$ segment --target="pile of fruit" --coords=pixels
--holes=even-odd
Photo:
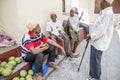
[[[33,70],[27,70],[29,71],[23,70],[21,70],[19,75],[21,75],[19,77],[15,77],[11,80],[33,80],[33,76],[34,74]]]
[[[9,76],[12,72],[12,71],[17,64],[21,63],[21,61],[20,57],[16,57],[13,56],[9,57],[9,58],[8,62],[4,61],[0,63],[0,75],[1,75],[5,77]]]

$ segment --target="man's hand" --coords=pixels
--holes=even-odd
[[[28,49],[32,52],[30,53],[37,54],[46,50],[50,47],[48,46],[43,46],[45,47],[36,48],[32,47],[30,49]]]
[[[66,53],[63,47],[60,48],[62,52],[63,57],[64,56],[66,56]]]
[[[86,39],[88,42],[91,38],[90,34],[89,33],[86,37]]]
[[[43,50],[46,50],[50,47],[47,45],[41,48],[45,49]]]
[[[62,37],[60,36],[55,37],[59,40],[62,40]]]
[[[56,47],[61,49],[63,55],[66,56],[66,54],[64,48],[62,47],[54,41],[50,39],[48,39],[47,43],[52,45]]]

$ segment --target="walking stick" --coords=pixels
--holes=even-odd
[[[79,72],[83,59],[87,48],[89,43],[89,40],[87,40],[87,45],[86,43],[85,49],[83,53],[83,55],[80,62],[78,69],[78,73]]]

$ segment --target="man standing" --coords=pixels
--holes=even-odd
[[[40,72],[42,72],[42,68],[43,60],[44,55],[49,54],[48,59],[48,65],[54,68],[56,68],[56,66],[53,62],[55,61],[55,57],[54,46],[60,48],[63,53],[63,55],[65,55],[65,51],[64,51],[63,47],[62,47],[55,42],[46,37],[42,32],[41,34],[41,29],[39,25],[40,24],[34,23],[29,23],[27,26],[29,30],[27,34],[26,33],[22,40],[22,46],[21,44],[22,53],[22,57],[24,61],[30,62],[34,62],[35,64],[36,71],[35,72],[35,76],[37,80],[44,80],[42,76],[41,77]],[[42,46],[41,43],[42,42],[50,44],[49,46],[47,45]]]
[[[92,43],[91,47],[90,62],[90,68],[89,75],[90,77],[86,80],[100,80],[101,72],[101,60],[103,51],[107,50],[109,45],[112,38],[114,27],[114,12],[113,12],[111,4],[112,4],[113,0],[101,0],[101,9],[102,9],[100,13],[100,15],[95,25],[92,30],[91,34],[87,36],[88,40],[91,39]]]

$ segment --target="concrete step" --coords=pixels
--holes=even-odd
[[[47,79],[47,77],[51,75],[55,70],[55,69],[49,67],[47,74],[44,76],[45,80]],[[59,59],[56,59],[55,61],[55,65],[56,63],[59,67],[59,64],[63,61],[65,57],[64,57],[60,55],[59,54]]]
[[[11,46],[3,48],[0,48],[0,61],[7,61],[10,56],[20,56],[21,55],[20,50],[20,45],[14,45],[16,46]]]

